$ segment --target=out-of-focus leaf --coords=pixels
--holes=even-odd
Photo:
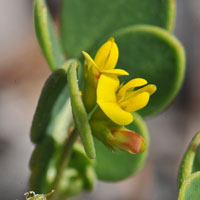
[[[47,80],[42,90],[41,94],[35,113],[32,124],[31,131],[31,138],[32,142],[36,143],[40,140],[47,135],[51,135],[51,137],[55,137],[59,140],[60,135],[66,134],[67,128],[71,122],[72,118],[70,106],[69,98],[69,94],[67,86],[67,71],[70,64],[73,60],[68,60],[62,68],[53,73]]]
[[[42,141],[38,144],[36,146],[32,154],[30,162],[31,176],[29,182],[30,189],[36,192],[37,193],[44,193],[48,192],[48,185],[47,174],[50,161],[53,157],[53,156],[55,149],[55,143],[52,138],[48,137],[48,139],[46,136],[45,140]]]
[[[81,144],[76,143],[73,149],[73,150],[70,161],[69,162],[69,169],[70,167],[77,170],[79,174],[80,177],[82,177],[83,183],[83,187],[85,190],[89,190],[93,189],[96,182],[96,176],[94,168],[94,160],[88,158],[84,151],[84,149]]]
[[[92,190],[96,182],[96,176],[94,168],[94,160],[88,158],[84,151],[84,149],[82,145],[77,142],[74,146],[73,149],[69,163],[68,167],[64,170],[58,189],[58,191],[62,197],[67,197],[76,195],[80,194],[83,190]]]
[[[54,71],[59,68],[61,67],[64,62],[64,57],[61,46],[54,27],[53,22],[46,4],[45,0],[35,0],[34,9],[34,15],[35,29],[38,41],[47,61],[52,71]]]
[[[52,74],[46,82],[44,87],[40,98],[38,104],[34,117],[31,130],[31,138],[34,143],[36,143],[36,146],[31,158],[30,165],[31,172],[30,185],[30,189],[38,193],[46,193],[53,189],[52,187],[57,171],[57,164],[59,161],[62,154],[63,148],[72,120],[72,115],[70,103],[68,99],[67,76],[68,65],[74,60],[69,60],[63,67]]]
[[[147,24],[154,25],[170,30],[172,29],[174,21],[175,5],[175,1],[169,0],[108,0],[63,0],[61,18],[61,31],[63,44],[66,55],[70,57],[79,57],[82,50],[88,50],[92,47],[96,47],[97,43],[95,42],[102,40],[102,38],[106,39],[112,32],[118,29],[124,28],[131,25],[140,24]]]
[[[58,172],[60,161],[62,157],[65,146],[65,142],[71,127],[72,117],[71,105],[68,99],[69,95],[67,84],[67,73],[69,66],[74,62],[77,68],[78,60],[70,60],[64,64],[63,68],[59,69],[51,75],[45,84],[37,107],[32,126],[31,138],[34,143],[36,143],[36,147],[32,155],[30,163],[31,174],[30,181],[30,189],[38,193],[46,193],[53,189]],[[88,190],[92,188],[96,179],[95,172],[93,166],[93,162],[83,154],[82,150],[75,148],[72,153],[72,161],[70,161],[70,167],[65,170],[64,171],[58,184],[58,193],[62,196],[66,194],[62,191],[68,191],[67,197],[68,196],[74,195],[85,189]],[[79,165],[73,161],[74,156],[78,157]],[[69,74],[68,79],[69,85],[72,84]],[[77,106],[79,115],[81,112],[80,106]],[[77,100],[73,95],[72,101]],[[75,87],[75,86],[74,85],[69,87]],[[80,174],[79,169],[82,173]],[[80,96],[79,89],[78,91]]]
[[[182,184],[180,190],[178,200],[199,200],[200,198],[200,172],[196,172],[194,173],[190,176],[185,179]]]

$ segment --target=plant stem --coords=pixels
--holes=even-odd
[[[57,174],[52,188],[52,189],[56,191],[49,197],[49,200],[56,200],[57,198],[57,192],[56,190],[58,186],[59,182],[64,170],[68,164],[71,154],[73,145],[78,137],[79,136],[78,132],[79,131],[75,128],[71,133],[67,139],[64,145],[64,149],[61,156],[60,162],[58,164]]]

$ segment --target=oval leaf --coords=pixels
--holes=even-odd
[[[54,71],[59,68],[60,68],[64,61],[64,56],[62,51],[61,46],[57,37],[55,29],[53,25],[52,19],[46,4],[45,0],[35,0],[34,9],[34,18],[36,35],[41,48],[50,67],[52,71]]]
[[[72,116],[71,107],[70,103],[68,99],[67,76],[67,71],[69,64],[71,60],[65,64],[63,68],[58,70],[52,74],[46,82],[44,87],[40,98],[38,104],[34,117],[31,130],[31,139],[36,145],[35,149],[31,157],[30,164],[31,173],[30,182],[30,188],[38,193],[46,193],[50,191],[56,175],[56,168],[58,164],[63,151],[63,146],[64,146],[67,134],[72,121]]]
[[[51,181],[51,177],[49,180],[48,174],[48,170],[50,173],[50,165],[51,161],[55,160],[54,152],[57,150],[55,150],[56,146],[55,141],[50,137],[46,137],[45,140],[40,141],[36,146],[32,154],[31,159],[29,164],[31,171],[31,175],[29,181],[29,188],[37,193],[45,193],[49,191],[49,185],[51,185],[53,181]],[[52,189],[51,187],[50,191]]]
[[[179,194],[178,200],[199,200],[200,198],[200,192],[199,188],[200,184],[200,172],[195,172],[197,173],[194,173],[190,176],[184,180],[183,184],[181,186]]]
[[[185,180],[188,177],[193,173],[199,171],[200,171],[200,132],[198,132],[194,137],[192,140],[185,153],[179,169],[178,180],[178,184],[179,188],[180,188],[182,184]]]
[[[78,84],[77,75],[77,67],[79,66],[75,62],[70,65],[67,78],[68,78],[68,84],[70,96],[71,100],[72,110],[77,127],[80,134],[80,135],[85,151],[89,158],[93,159],[94,157],[95,159],[95,151],[92,133],[91,130],[88,120],[87,112],[86,111],[84,105],[82,101],[81,95]]]
[[[146,159],[148,153],[149,143],[149,137],[147,129],[145,124],[143,120],[138,116],[136,116],[136,120],[131,124],[127,126],[126,127],[142,135],[144,138],[146,142],[146,150],[145,152],[133,155],[123,151],[117,150],[117,152],[115,153],[111,152],[108,148],[104,146],[104,144],[97,140],[95,140],[96,154],[96,171],[97,175],[100,180],[109,181],[119,181],[124,179],[136,173],[143,165]]]
[[[82,145],[78,143],[76,143],[73,148],[73,150],[70,161],[69,162],[69,167],[76,169],[78,172],[80,178],[81,176],[84,184],[84,189],[87,190],[91,190],[93,189],[96,182],[96,176],[94,168],[94,160],[88,158],[84,151],[84,149]]]
[[[96,181],[96,177],[94,169],[94,160],[89,159],[85,153],[84,150],[83,146],[77,142],[73,147],[73,149],[69,163],[68,167],[66,168],[62,174],[62,176],[59,185],[56,191],[60,193],[58,194],[63,197],[64,200],[67,197],[74,196],[79,194],[84,190],[92,190],[94,186]]]
[[[36,143],[43,138],[45,134],[53,136],[58,139],[64,137],[60,135],[66,135],[67,128],[72,120],[72,116],[70,111],[71,109],[69,100],[69,94],[67,86],[67,72],[69,65],[73,60],[69,60],[63,67],[52,74],[47,80],[42,91],[34,116],[31,129],[31,138],[32,142]],[[58,123],[59,120],[59,125]]]
[[[110,1],[104,0],[63,0],[61,18],[61,29],[62,39],[66,55],[72,57],[80,57],[82,49],[86,51],[92,47],[97,46],[96,41],[99,41],[111,34],[114,31],[118,29],[137,24],[149,24],[158,26],[171,30],[173,26],[174,21],[175,5],[175,1],[169,0],[163,0],[165,1],[157,0],[108,0]]]
[[[182,46],[179,41],[168,32],[160,28],[152,26],[143,25],[139,25],[126,28],[113,34],[115,36],[116,42],[119,47],[119,57],[118,66],[123,69],[129,72],[130,76],[122,77],[123,81],[129,80],[133,78],[142,78],[146,79],[149,83],[157,85],[157,91],[151,96],[149,104],[143,109],[138,112],[143,116],[149,116],[157,113],[161,111],[166,108],[169,103],[173,100],[180,88],[182,84],[184,76],[185,66],[185,55],[184,50]]]
[[[61,158],[62,151],[65,146],[63,145],[58,146],[54,140],[50,137],[46,137],[46,138],[36,145],[36,147],[31,157],[30,164],[31,173],[30,182],[30,189],[38,193],[42,193],[47,192],[55,188],[54,182],[55,184],[56,172],[58,167],[59,160],[64,158]],[[89,159],[86,155],[83,148],[80,144],[76,143],[76,144],[73,148],[71,158],[68,166],[64,169],[60,178],[56,191],[57,195],[59,193],[60,196],[67,197],[77,195],[83,190],[90,190],[94,187],[96,180],[96,176],[94,168],[94,164],[93,160]]]

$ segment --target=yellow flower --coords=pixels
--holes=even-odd
[[[102,74],[99,80],[97,88],[97,102],[100,107],[106,115],[109,118],[115,123],[119,125],[126,125],[130,124],[133,120],[134,118],[132,114],[132,112],[139,110],[146,106],[149,100],[150,95],[152,95],[156,90],[156,86],[152,84],[147,85],[147,81],[143,79],[139,78],[137,78],[133,79],[124,85],[125,86],[120,87],[120,83],[117,75],[109,74]],[[135,90],[136,87],[140,87],[143,86],[145,87]]]
[[[121,69],[114,69],[116,65],[118,60],[119,52],[118,48],[115,42],[113,37],[111,37],[107,42],[103,44],[97,52],[93,61],[89,54],[84,51],[82,51],[83,54],[87,63],[88,68],[88,72],[91,68],[94,79],[94,82],[96,86],[99,78],[100,78],[101,74],[110,74],[123,75],[127,75],[129,74],[125,71]]]

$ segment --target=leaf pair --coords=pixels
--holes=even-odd
[[[67,83],[67,72],[72,63],[77,67],[77,60],[69,60],[64,66],[55,72],[48,78],[42,91],[34,117],[31,130],[31,139],[36,145],[31,158],[30,163],[31,174],[30,181],[30,188],[38,193],[46,193],[52,189],[56,189],[56,192],[65,196],[67,191],[67,196],[78,194],[84,189],[91,189],[93,186],[96,180],[94,169],[94,163],[84,154],[83,150],[79,148],[77,150],[77,144],[73,149],[72,154],[72,158],[75,156],[80,165],[82,165],[82,173],[78,170],[76,165],[71,164],[69,168],[64,169],[61,175],[61,179],[58,183],[58,187],[56,186],[56,178],[60,172],[60,161],[66,159],[62,157],[65,147],[66,138],[69,138],[70,131],[73,127],[72,114]]]

